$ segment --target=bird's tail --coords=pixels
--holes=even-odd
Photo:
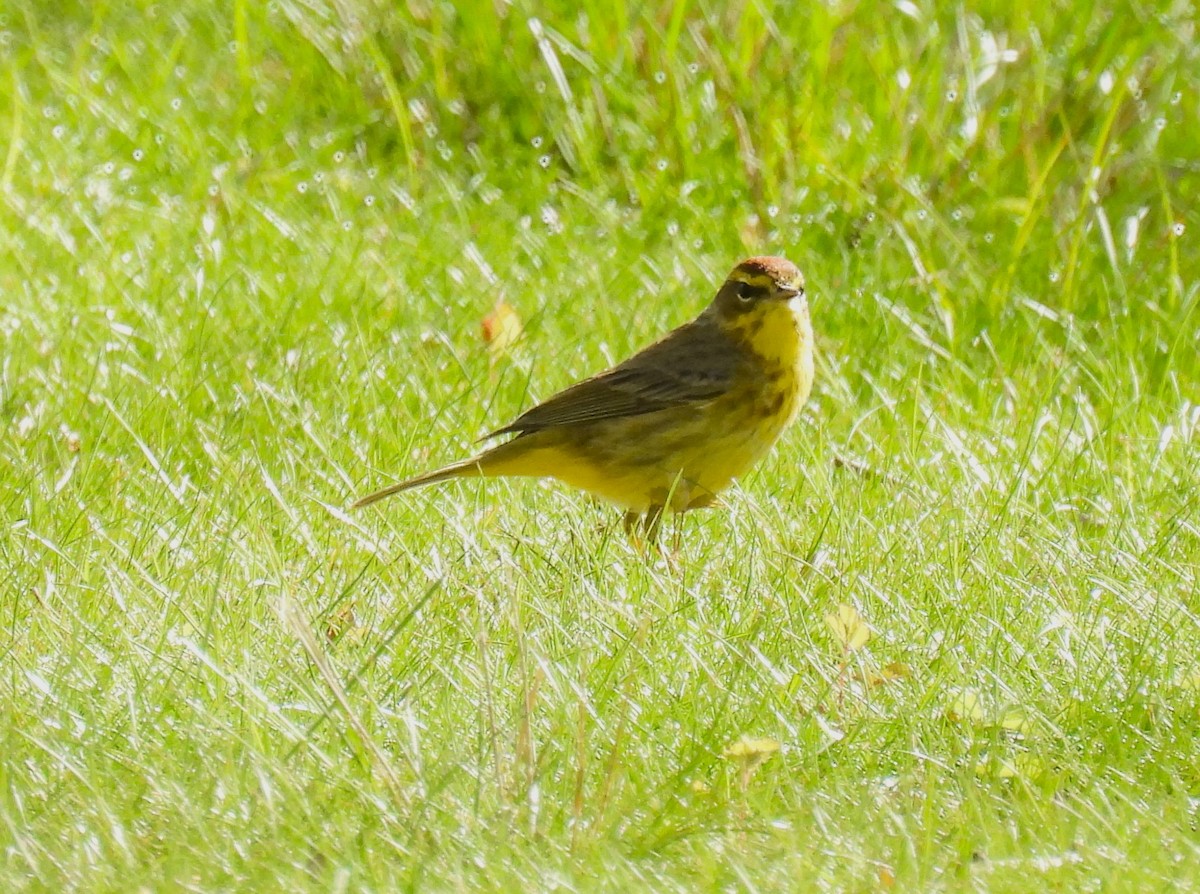
[[[394,484],[363,497],[352,504],[350,509],[358,509],[369,505],[397,493],[413,488],[455,478],[470,477],[479,477],[486,474],[480,464],[481,456],[476,456]]]

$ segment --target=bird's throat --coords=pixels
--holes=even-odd
[[[802,296],[784,301],[764,301],[751,312],[742,315],[727,324],[730,335],[746,349],[759,357],[765,366],[788,369],[802,364],[806,356],[811,360],[813,336],[807,303]]]

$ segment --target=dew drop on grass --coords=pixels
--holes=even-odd
[[[1170,102],[1173,106],[1181,102],[1182,96],[1182,91],[1176,91],[1171,95]]]
[[[308,188],[307,182],[302,181],[297,184],[297,191],[302,194],[306,193]]]
[[[366,207],[371,207],[374,205],[375,199],[374,195],[369,194],[364,197],[364,203]]]
[[[336,164],[341,164],[345,158],[345,154],[343,150],[339,150],[334,153],[333,159]]]
[[[957,91],[953,89],[946,91],[946,100],[952,103],[956,101],[958,97]]]
[[[342,230],[347,232],[352,229],[352,224],[350,220],[345,220],[342,224]]]
[[[141,148],[133,150],[132,157],[135,162],[140,162],[144,157],[144,152]]]
[[[1161,131],[1165,129],[1167,125],[1167,122],[1165,118],[1160,117],[1155,119],[1154,124],[1155,128],[1159,131]]]
[[[654,77],[655,82],[660,85],[665,83],[667,78],[666,73],[662,70],[655,72]]]
[[[546,205],[541,208],[541,220],[551,232],[556,233],[561,232],[562,229],[561,220],[556,210],[552,206]]]
[[[322,171],[318,171],[314,173],[312,178],[314,182],[318,184],[322,183],[324,179],[324,175]]]
[[[182,100],[177,97],[171,100],[170,105],[171,109],[177,111],[182,108]]]
[[[395,188],[392,192],[398,201],[409,211],[413,211],[417,204],[408,191],[402,188]]]
[[[60,124],[55,126],[52,130],[52,135],[56,138],[61,139],[65,132],[64,126]]]
[[[659,159],[656,163],[656,167],[659,172],[663,172],[667,170],[668,166],[668,163],[666,159]]]
[[[538,159],[538,163],[541,168],[546,169],[550,166],[551,160],[550,155],[543,155]]]
[[[1184,222],[1176,222],[1172,227],[1173,236],[1180,237],[1184,235],[1186,228]]]
[[[896,74],[896,79],[899,86],[902,90],[907,90],[911,84],[911,76],[907,70],[901,67]]]
[[[691,75],[695,75],[699,72],[700,68],[698,63],[693,62],[687,66],[687,70]]]
[[[536,149],[541,147],[544,139],[540,136],[535,136],[531,139],[531,143],[532,147]]]
[[[1057,283],[1058,279],[1059,279],[1059,275],[1058,271],[1051,271],[1049,275],[1049,281],[1052,283]]]

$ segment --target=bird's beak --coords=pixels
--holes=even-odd
[[[783,300],[789,300],[802,293],[802,289],[799,287],[784,285],[778,285],[778,291],[779,297]]]

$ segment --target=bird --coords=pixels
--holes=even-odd
[[[755,256],[736,265],[699,316],[615,366],[564,389],[480,440],[512,436],[477,455],[390,485],[357,500],[351,507],[356,510],[408,489],[456,478],[515,476],[553,478],[622,509],[625,531],[656,537],[664,511],[683,512],[712,505],[721,491],[763,459],[808,400],[814,380],[814,341],[803,275],[792,262],[782,257]]]

